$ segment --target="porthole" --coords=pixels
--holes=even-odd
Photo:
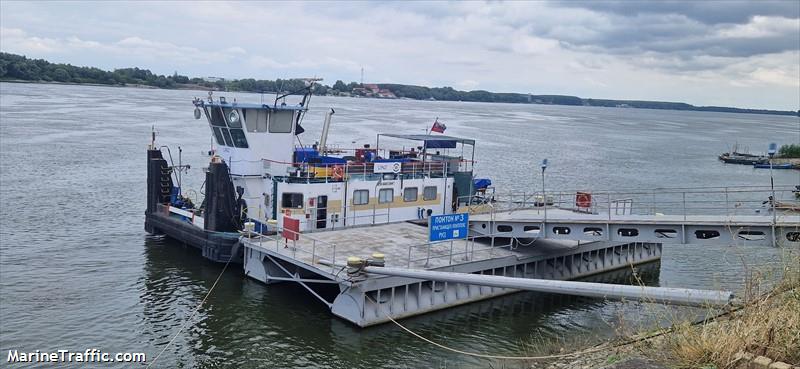
[[[569,227],[553,227],[553,233],[560,235],[566,235],[570,234],[571,231]]]
[[[583,229],[583,231],[584,235],[589,236],[593,236],[595,237],[602,236],[602,228],[596,227],[587,227]]]
[[[718,231],[714,230],[698,230],[694,232],[697,239],[704,240],[708,240],[715,239],[719,238],[720,234]]]
[[[748,241],[764,240],[766,238],[766,234],[764,232],[760,231],[741,231],[737,233],[737,238],[740,239]]]
[[[672,229],[656,229],[654,232],[656,238],[662,238],[673,239],[677,237],[677,231]]]
[[[527,234],[533,234],[538,235],[540,232],[540,227],[538,226],[526,225],[525,227],[524,225],[523,231]]]

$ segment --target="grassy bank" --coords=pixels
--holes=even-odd
[[[653,349],[643,353],[661,362],[668,362],[675,366],[685,368],[735,368],[742,364],[739,359],[743,352],[797,365],[800,364],[800,258],[795,255],[787,260],[781,277],[776,285],[768,292],[762,293],[765,283],[763,276],[754,277],[749,283],[742,308],[724,317],[696,325],[685,322],[675,324],[659,343],[653,345]]]
[[[706,319],[694,320],[685,314],[677,314],[675,309],[655,304],[644,304],[641,313],[659,318],[663,325],[654,328],[634,327],[626,333],[620,332],[620,338],[584,349],[582,354],[553,360],[541,360],[531,361],[528,366],[532,368],[643,368],[656,369],[677,368],[732,369],[747,368],[746,362],[741,357],[743,352],[794,365],[800,365],[800,253],[796,250],[787,250],[784,255],[781,271],[756,267],[750,268],[752,276],[748,279],[739,306],[727,311],[709,308],[705,312]],[[539,342],[534,353],[542,355],[561,354],[576,351],[576,347],[586,347],[592,344],[588,341],[580,343],[578,338],[569,342]],[[621,331],[628,330],[624,327],[616,327]]]

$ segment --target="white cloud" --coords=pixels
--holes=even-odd
[[[755,16],[746,24],[740,24],[726,25],[720,28],[715,34],[722,38],[761,38],[781,35],[789,32],[800,33],[800,19],[793,19],[777,16]]]
[[[13,51],[14,50],[21,50],[22,52],[35,53],[53,53],[60,49],[61,46],[58,41],[53,39],[30,36],[23,30],[16,28],[0,28],[0,46],[5,50]]]
[[[758,13],[759,7],[743,7],[726,22],[704,22],[709,17],[699,10],[681,12],[682,6],[636,3],[637,12],[627,13],[628,5],[609,12],[602,6],[571,1],[566,3],[526,2],[385,3],[273,2],[269,4],[244,2],[82,3],[0,2],[0,46],[2,50],[55,61],[109,68],[133,66],[148,68],[159,74],[175,71],[196,76],[213,75],[231,78],[280,78],[317,75],[329,80],[358,80],[363,65],[367,81],[453,86],[462,89],[570,94],[589,97],[681,100],[700,105],[726,101],[747,106],[753,94],[773,97],[766,108],[796,109],[800,94],[800,46],[792,43],[800,31],[800,20],[791,13]]]

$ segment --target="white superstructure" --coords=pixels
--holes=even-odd
[[[358,148],[332,150],[326,143],[332,110],[326,117],[323,135],[317,142],[325,143],[325,148],[319,145],[303,146],[296,137],[303,133],[302,122],[310,92],[309,87],[299,105],[273,104],[245,104],[218,99],[195,100],[196,117],[206,116],[217,147],[215,155],[228,165],[232,182],[237,193],[241,192],[242,218],[255,222],[258,231],[272,218],[283,228],[284,216],[299,220],[299,232],[319,231],[361,225],[423,219],[433,215],[452,213],[473,194],[472,158],[475,141],[437,134],[413,135],[379,134],[374,145],[366,144]],[[396,150],[378,146],[381,140],[397,142],[414,141],[410,149],[401,148]]]

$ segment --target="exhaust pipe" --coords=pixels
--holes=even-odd
[[[321,137],[319,143],[319,147],[321,155],[322,154],[327,151],[326,144],[327,139],[332,115],[336,113],[331,107],[330,110],[326,113],[323,126]]]

